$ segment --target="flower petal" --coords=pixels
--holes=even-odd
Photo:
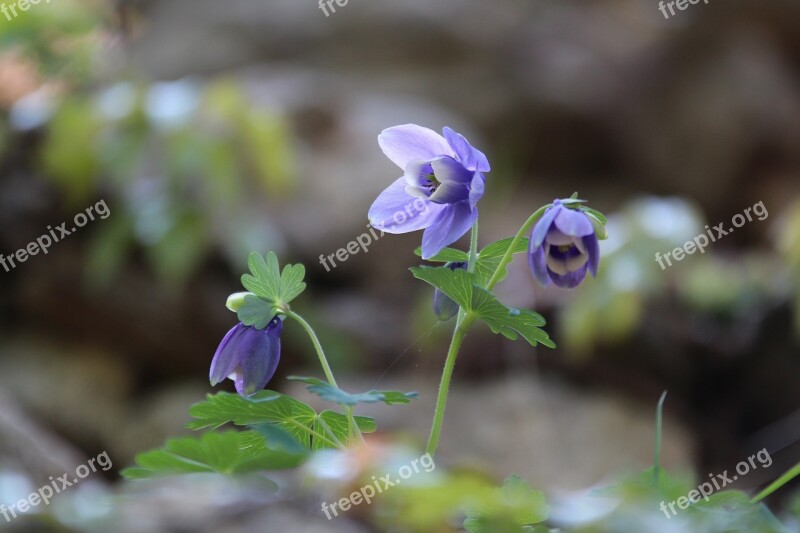
[[[545,242],[550,245],[563,246],[568,246],[574,244],[574,238],[563,233],[553,226],[552,225],[546,235]]]
[[[486,172],[491,170],[488,160],[482,152],[476,149],[469,143],[465,137],[446,126],[443,131],[445,138],[455,153],[458,159],[468,170]]]
[[[237,344],[241,337],[243,324],[238,322],[225,336],[219,345],[213,358],[210,369],[209,377],[211,385],[214,386],[223,381],[231,374],[239,363]]]
[[[470,197],[470,189],[465,183],[458,183],[451,181],[445,181],[440,184],[434,193],[430,195],[429,200],[437,204],[455,204],[455,203],[468,201]]]
[[[536,247],[529,246],[528,258],[530,269],[539,283],[543,286],[549,285],[551,281],[547,269],[544,249],[540,246]]]
[[[535,225],[531,235],[530,243],[532,248],[539,247],[541,246],[547,236],[552,224],[557,216],[563,208],[559,201],[555,201],[553,206],[547,209],[544,214]]]
[[[241,360],[242,380],[236,380],[237,390],[241,395],[248,396],[264,388],[269,381],[274,375],[280,359],[280,335],[282,331],[282,323],[279,319],[275,319],[265,330],[249,329],[247,335],[240,344],[242,356]]]
[[[407,124],[386,129],[379,135],[378,140],[380,146],[386,156],[402,169],[406,170],[407,165],[413,161],[428,161],[440,156],[455,156],[455,154],[445,139],[433,130],[412,124]]]
[[[434,222],[423,232],[422,247],[422,259],[428,259],[438,254],[441,250],[461,237],[469,230],[478,216],[478,210],[470,207],[469,202],[460,202],[455,204],[445,204],[445,209],[439,214]]]
[[[450,157],[442,157],[434,159],[430,163],[437,180],[442,183],[447,182],[453,182],[461,184],[469,184],[473,179],[475,172],[468,170],[458,161]]]
[[[431,225],[437,216],[445,206],[433,203],[425,199],[412,197],[406,191],[406,178],[400,178],[380,194],[369,209],[368,216],[372,226],[385,232],[398,234],[410,232],[425,228]]]
[[[569,289],[577,287],[584,279],[587,271],[588,263],[586,263],[579,269],[573,272],[570,272],[564,275],[560,275],[548,269],[549,274],[551,279],[556,286]]]
[[[583,213],[579,211],[562,207],[555,220],[555,226],[562,232],[567,235],[575,237],[583,237],[594,233],[594,229],[588,217]]]
[[[474,209],[479,201],[482,197],[484,193],[485,185],[485,179],[484,175],[480,172],[476,172],[473,177],[472,181],[470,185],[470,191],[469,196],[470,206]]]
[[[575,246],[571,245],[567,250],[562,252],[558,246],[550,245],[546,253],[547,264],[550,269],[560,275],[564,275],[577,270],[587,263],[588,259],[588,255],[583,253]]]
[[[593,277],[596,277],[599,267],[600,254],[598,240],[595,234],[583,237],[582,241],[586,249],[588,256],[589,271],[590,271]]]

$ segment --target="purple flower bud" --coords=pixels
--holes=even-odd
[[[595,277],[599,266],[599,248],[594,226],[588,216],[581,211],[565,207],[561,200],[555,200],[553,204],[536,224],[531,233],[528,257],[530,267],[535,277],[543,286],[547,286],[551,281],[556,285],[563,288],[574,288],[582,282],[588,270]]]
[[[449,320],[456,315],[459,309],[459,305],[448,296],[437,288],[434,290],[433,305],[433,311],[438,320],[443,322]],[[444,265],[452,270],[459,269],[466,269],[468,265],[466,262],[451,262]]]
[[[242,396],[249,396],[264,388],[275,373],[280,359],[280,337],[282,330],[282,322],[276,315],[264,330],[239,323],[228,332],[220,344],[211,363],[210,380],[212,387],[227,378],[234,381],[237,392]]]

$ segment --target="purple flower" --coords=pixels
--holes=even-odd
[[[459,305],[439,289],[437,287],[434,292],[433,303],[433,311],[438,320],[443,322],[449,320],[457,314],[459,309]],[[468,262],[450,262],[444,265],[452,270],[468,268]]]
[[[282,322],[276,315],[264,330],[239,323],[228,332],[220,344],[211,363],[210,380],[212,387],[227,378],[234,381],[237,392],[242,396],[249,396],[264,388],[275,373],[280,357],[280,337],[282,330]]]
[[[548,285],[551,281],[556,285],[563,288],[573,288],[580,284],[585,277],[587,269],[596,277],[599,264],[599,252],[598,241],[593,224],[587,215],[580,211],[565,207],[560,200],[555,200],[553,204],[536,224],[531,233],[528,258],[531,269],[537,280],[544,286]]]
[[[406,173],[380,194],[370,208],[368,216],[372,226],[385,232],[399,234],[424,229],[422,244],[422,258],[427,259],[434,256],[445,247],[457,240],[467,232],[478,217],[477,204],[484,192],[485,172],[491,171],[488,161],[484,154],[471,146],[465,138],[448,127],[443,129],[444,137],[429,129],[411,124],[386,129],[379,135],[378,142],[386,156]]]

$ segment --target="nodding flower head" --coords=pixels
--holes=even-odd
[[[228,332],[221,342],[212,361],[210,371],[210,383],[214,386],[228,378],[234,381],[236,390],[241,396],[249,396],[264,388],[275,373],[280,359],[280,337],[282,330],[282,322],[276,315],[264,330],[239,323]]]
[[[595,277],[599,266],[599,247],[595,228],[588,216],[581,211],[567,207],[559,200],[555,200],[553,204],[536,224],[531,233],[528,257],[531,270],[538,281],[544,286],[552,282],[557,286],[564,288],[573,288],[579,285],[585,277],[587,270]]]
[[[385,232],[399,234],[424,229],[422,241],[422,258],[427,259],[434,256],[446,246],[456,241],[468,231],[478,217],[477,204],[484,192],[485,179],[484,172],[491,171],[486,155],[473,147],[465,138],[448,127],[443,128],[444,137],[427,128],[411,124],[385,129],[379,136],[379,144],[386,156],[406,173],[381,193],[370,208],[368,216],[372,226]]]

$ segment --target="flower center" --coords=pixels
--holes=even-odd
[[[441,184],[432,172],[426,176],[422,178],[423,183],[423,187],[429,191],[429,195],[434,193]]]

